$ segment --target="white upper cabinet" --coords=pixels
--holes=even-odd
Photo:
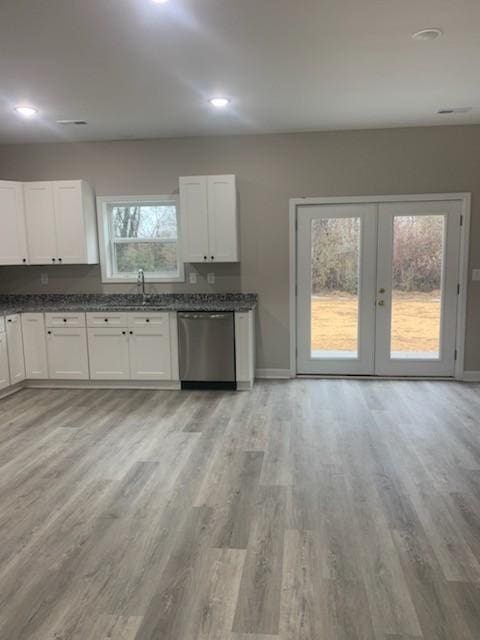
[[[18,182],[6,181],[0,181],[0,265],[28,264],[28,259],[24,204],[22,184]]]
[[[50,264],[56,262],[57,250],[55,227],[55,217],[53,187],[53,182],[33,182],[24,184],[25,212],[27,231],[29,260],[31,264]]]
[[[185,262],[239,262],[237,197],[236,190],[236,180],[234,175],[209,176],[181,177],[179,181],[182,244],[183,250],[183,258]]]
[[[83,181],[58,181],[53,183],[55,210],[55,220],[58,258],[64,263],[71,264],[79,264],[98,263],[98,255],[97,232],[94,195],[88,184]]]
[[[179,180],[180,202],[181,230],[183,257],[184,261],[189,262],[203,262],[207,260],[208,250],[208,201],[207,178],[200,176],[198,177],[181,177]]]
[[[95,205],[93,193],[87,182],[77,180],[73,181],[38,182],[24,183],[25,209],[30,264],[85,264],[98,263],[98,250],[96,230]]]
[[[235,176],[231,175],[219,176],[208,176],[208,226],[210,259],[219,262],[238,262],[238,229],[236,183]]]

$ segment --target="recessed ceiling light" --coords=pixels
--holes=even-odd
[[[209,100],[209,103],[213,106],[217,108],[223,108],[230,104],[230,99],[223,97],[214,97]]]
[[[31,106],[25,105],[20,105],[14,108],[14,110],[20,115],[26,118],[30,118],[35,116],[38,112],[38,109],[35,108]]]
[[[168,2],[170,0],[152,0],[152,2],[159,4],[164,4]]]
[[[438,38],[443,35],[443,30],[439,28],[426,28],[412,34],[412,38],[416,40],[430,41]]]

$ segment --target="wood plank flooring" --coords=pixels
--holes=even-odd
[[[0,402],[0,639],[5,640],[427,640],[478,640],[480,636],[480,385],[434,382],[333,380],[259,382],[251,393],[121,390],[25,390]]]

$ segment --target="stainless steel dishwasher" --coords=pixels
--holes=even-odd
[[[178,312],[178,321],[179,347],[179,364],[181,385],[183,389],[200,388],[217,388],[236,389],[234,318],[233,312]]]

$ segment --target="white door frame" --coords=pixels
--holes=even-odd
[[[297,262],[297,225],[298,209],[305,206],[332,204],[361,204],[370,203],[375,204],[392,202],[439,201],[452,200],[461,201],[463,222],[461,231],[459,277],[460,291],[458,299],[456,339],[457,358],[455,368],[455,379],[462,380],[464,376],[464,366],[468,278],[470,225],[471,211],[471,194],[466,192],[453,193],[362,196],[303,198],[290,198],[289,213],[289,293],[290,337],[290,377],[297,377],[297,323],[296,312]]]

